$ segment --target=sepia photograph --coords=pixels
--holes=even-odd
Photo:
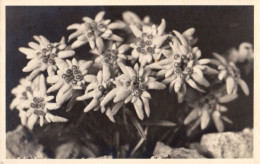
[[[225,5],[156,5],[76,6],[5,6],[5,119],[5,141],[6,159],[187,159],[254,158],[254,42],[254,5]]]

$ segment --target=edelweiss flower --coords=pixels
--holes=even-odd
[[[35,78],[33,81],[33,82],[28,80],[27,78],[23,78],[20,80],[20,84],[17,87],[13,88],[11,92],[15,97],[12,101],[10,105],[10,109],[13,110],[15,108],[19,110],[23,110],[25,108],[24,105],[25,105],[24,102],[26,102],[28,99],[27,92],[33,93],[32,92],[36,86],[38,79],[39,78]]]
[[[23,102],[24,104],[24,108],[25,108],[29,109],[26,111],[22,111],[20,114],[21,119],[23,124],[28,126],[29,129],[33,129],[34,126],[38,119],[39,118],[40,125],[41,127],[44,123],[44,118],[49,122],[63,122],[67,121],[67,119],[57,116],[52,115],[49,111],[58,109],[60,106],[55,103],[49,102],[50,101],[55,98],[53,97],[55,96],[47,96],[45,81],[44,76],[40,74],[39,81],[37,89],[36,87],[32,92],[27,90],[26,94],[28,98],[27,100]]]
[[[92,49],[96,48],[100,51],[103,49],[104,45],[103,39],[118,41],[122,41],[124,40],[120,37],[112,33],[112,30],[117,29],[121,29],[125,27],[125,23],[115,22],[110,24],[111,20],[108,19],[106,20],[103,19],[105,12],[101,10],[96,16],[94,20],[91,18],[87,17],[83,17],[83,19],[84,23],[80,24],[73,24],[71,25],[66,29],[71,30],[77,30],[69,36],[69,40],[76,38],[78,39],[71,45],[72,49],[78,48],[79,47],[89,42],[89,44]]]
[[[163,18],[161,23],[157,28],[156,25],[148,26],[142,26],[142,31],[135,26],[134,25],[130,25],[130,27],[132,31],[137,38],[135,42],[129,45],[133,48],[132,55],[134,58],[138,59],[142,66],[152,62],[153,58],[155,59],[159,59],[161,55],[164,51],[161,47],[164,42],[168,37],[168,35],[163,35],[165,30],[166,24],[164,19]]]
[[[217,60],[218,61],[213,61],[215,62],[213,63],[217,65],[220,72],[219,71],[218,77],[220,81],[225,80],[226,82],[226,90],[228,94],[235,94],[237,93],[238,85],[240,86],[243,91],[245,95],[249,95],[249,89],[245,81],[241,79],[240,71],[233,62],[228,62],[225,58],[218,54],[217,53],[213,53],[213,54]]]
[[[54,74],[54,72],[57,68],[56,63],[59,63],[61,59],[67,58],[72,56],[76,53],[68,47],[65,43],[65,41],[64,36],[59,43],[50,43],[45,37],[40,35],[41,36],[33,36],[35,40],[39,42],[39,44],[38,44],[34,42],[29,42],[28,44],[30,48],[21,47],[20,46],[19,51],[25,54],[27,58],[27,59],[31,59],[28,63],[26,67],[23,68],[23,72],[31,72],[31,73],[28,78],[28,80],[32,80],[35,77],[42,71],[42,72],[46,70],[46,68],[49,75],[50,75]]]
[[[77,100],[81,100],[79,101],[86,100],[92,98],[91,102],[85,107],[84,112],[87,112],[93,109],[96,111],[100,108],[100,103],[106,95],[107,93],[113,89],[114,85],[112,79],[110,79],[110,74],[109,70],[102,70],[98,72],[97,76],[93,75],[87,75],[84,77],[85,81],[90,83],[87,87],[84,95],[77,97]],[[101,111],[102,113],[106,111],[106,114],[112,122],[115,122],[110,105],[106,108],[103,106],[101,107]]]
[[[219,97],[213,96],[207,96],[203,98],[196,103],[192,105],[193,109],[185,119],[183,124],[187,125],[196,120],[199,124],[200,122],[201,129],[204,130],[208,125],[210,121],[211,117],[212,117],[214,123],[218,131],[221,132],[224,130],[224,125],[222,120],[226,121],[230,123],[232,122],[226,117],[221,115],[221,113],[226,112],[228,109],[224,106],[219,103],[227,103],[237,98],[237,95],[225,95],[223,96],[217,96]],[[198,123],[197,126],[199,125]]]
[[[205,92],[202,88],[195,83],[197,83],[205,87],[209,87],[209,82],[204,78],[203,74],[208,73],[206,74],[211,74],[218,73],[217,71],[205,65],[212,61],[209,59],[199,59],[201,55],[201,51],[196,47],[192,48],[187,42],[185,38],[178,32],[174,30],[174,32],[178,38],[173,37],[173,42],[169,44],[172,48],[172,52],[171,56],[156,63],[151,64],[147,66],[147,68],[156,69],[162,69],[156,74],[159,76],[164,75],[165,77],[162,83],[170,84],[170,90],[174,89],[177,94],[178,92],[178,101],[181,102],[183,101],[183,98],[186,92],[186,86],[185,82],[189,84],[193,88],[201,92]]]
[[[93,51],[94,55],[95,54],[99,56],[95,59],[95,63],[101,63],[103,67],[103,71],[105,69],[108,69],[115,72],[115,74],[117,74],[116,70],[118,69],[118,62],[123,62],[127,60],[131,59],[131,57],[124,54],[129,48],[130,48],[128,44],[124,44],[117,46],[116,43],[111,44],[113,45],[108,46],[108,48],[106,48],[106,50],[101,53],[97,52],[98,51]],[[105,67],[107,68],[104,68]]]
[[[122,102],[127,103],[132,102],[134,106],[137,114],[140,119],[144,118],[143,106],[144,104],[144,109],[147,116],[149,117],[150,113],[149,100],[151,97],[149,93],[148,94],[147,89],[164,89],[166,86],[162,83],[156,81],[155,78],[149,76],[149,71],[146,71],[143,67],[139,67],[136,63],[133,70],[131,67],[120,64],[119,66],[124,74],[123,74],[116,78],[116,88],[112,89],[105,97],[101,102],[101,106],[104,106],[113,99],[113,103]]]
[[[199,38],[194,38],[193,35],[195,32],[195,28],[190,28],[188,29],[181,34],[185,37],[185,38],[189,44],[190,45],[192,46],[197,43],[198,39]]]
[[[56,96],[56,102],[61,105],[62,104],[70,98],[72,97],[73,93],[74,90],[79,89],[83,89],[83,85],[85,84],[84,76],[88,73],[88,68],[92,65],[93,61],[89,61],[79,60],[79,62],[74,58],[73,57],[72,61],[68,60],[62,62],[58,65],[59,69],[57,72],[57,75],[51,75],[47,78],[47,82],[51,84],[55,84],[48,89],[47,93],[53,92],[54,91],[59,90]]]

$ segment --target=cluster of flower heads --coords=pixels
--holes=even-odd
[[[228,62],[225,58],[217,54],[213,54],[217,59],[201,59],[201,52],[198,47],[193,47],[198,39],[193,37],[195,29],[191,28],[183,32],[182,34],[177,31],[169,32],[165,32],[166,26],[166,21],[162,19],[160,25],[153,24],[149,17],[145,17],[143,21],[135,14],[128,11],[123,13],[123,21],[116,21],[111,23],[111,19],[104,19],[105,11],[100,11],[95,18],[83,17],[83,23],[69,25],[67,30],[75,30],[68,38],[68,42],[73,42],[68,46],[64,37],[63,37],[60,42],[52,43],[42,35],[33,37],[39,43],[29,42],[29,48],[22,47],[18,50],[26,55],[27,59],[31,59],[22,71],[30,73],[28,77],[21,79],[20,84],[11,91],[16,96],[11,104],[11,109],[15,108],[19,110],[22,124],[27,126],[32,130],[39,117],[39,122],[42,127],[46,119],[47,122],[64,122],[69,120],[62,117],[51,114],[51,110],[59,110],[61,106],[71,99],[77,90],[85,90],[84,94],[77,97],[76,101],[84,101],[88,102],[83,112],[88,112],[92,110],[101,112],[106,114],[111,121],[116,122],[114,117],[125,104],[132,103],[138,118],[142,120],[146,114],[148,118],[150,115],[149,99],[153,99],[149,92],[151,90],[164,90],[169,84],[169,91],[174,90],[177,94],[179,103],[183,102],[188,86],[204,94],[211,85],[205,76],[211,75],[218,77],[219,81],[226,81],[226,92],[219,97],[216,94],[210,97],[203,98],[194,104],[192,112],[187,117],[184,121],[184,124],[188,124],[197,119],[201,121],[201,128],[204,129],[207,125],[211,114],[218,130],[223,131],[223,125],[220,113],[228,110],[218,103],[229,102],[237,97],[237,88],[238,84],[248,96],[249,90],[246,84],[240,77],[239,69],[232,62]],[[88,43],[90,48],[90,54],[85,55],[94,54],[94,59],[90,61],[84,60],[76,60],[78,57],[75,50]],[[114,30],[120,30],[126,33],[124,37],[114,33]]]

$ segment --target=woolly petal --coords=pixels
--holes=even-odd
[[[201,92],[206,92],[204,90],[197,86],[197,84],[191,79],[186,80],[186,82],[193,88]]]
[[[113,34],[108,38],[107,39],[120,42],[123,41],[123,37],[122,39],[120,36]]]
[[[148,91],[143,91],[142,95],[141,96],[141,97],[145,97],[146,98],[151,99],[151,97],[150,93],[146,92]]]
[[[39,36],[43,44],[46,46],[50,44],[49,40],[45,37],[41,35]]]
[[[131,91],[129,90],[122,90],[121,92],[117,93],[117,94],[113,101],[115,103],[122,101],[124,101],[131,93]]]
[[[64,82],[60,81],[50,87],[49,89],[48,87],[47,93],[49,93],[57,90],[61,88],[63,83]]]
[[[72,43],[71,48],[71,49],[75,49],[78,48],[87,43],[87,41],[80,40],[76,40],[76,41]]]
[[[106,110],[106,114],[107,116],[110,120],[111,121],[115,123],[115,120],[110,107]]]
[[[73,96],[73,91],[74,90],[70,89],[68,91],[60,95],[59,94],[60,90],[58,93],[56,97],[56,101],[58,105],[61,105],[68,100]]]
[[[38,118],[38,116],[34,114],[32,114],[28,119],[27,125],[30,130],[32,130]]]
[[[50,84],[56,83],[60,80],[60,76],[56,75],[50,75],[52,76],[48,76],[47,79],[47,83],[52,83]]]
[[[40,116],[39,119],[40,121],[39,122],[41,127],[42,127],[44,123],[44,119],[43,116]]]
[[[41,94],[45,96],[46,94],[46,88],[45,79],[43,75],[41,73],[39,81],[39,90]]]
[[[121,45],[118,49],[118,51],[120,54],[125,52],[131,47],[127,44],[125,44]]]
[[[123,106],[124,102],[120,102],[118,103],[117,103],[113,106],[112,111],[112,115],[116,115],[120,108]]]
[[[100,105],[103,106],[104,106],[108,103],[116,96],[117,92],[121,91],[116,88],[115,88],[111,90],[104,98],[101,102]]]
[[[85,107],[84,111],[85,113],[88,112],[94,108],[99,105],[99,101],[96,99],[92,99],[90,103]]]
[[[133,33],[136,37],[141,37],[142,33],[135,25],[130,25],[130,28]]]
[[[181,81],[183,80],[177,79],[175,82],[174,86],[174,90],[176,93],[179,92],[179,91],[181,87],[183,82]]]
[[[147,84],[148,88],[148,89],[152,89],[161,90],[166,88],[166,85],[162,83],[155,81],[154,82],[150,82]]]
[[[45,117],[48,117],[49,120],[51,120],[51,122],[67,122],[68,120],[68,119],[58,116],[53,115],[49,113],[47,113]]]
[[[184,98],[186,94],[187,88],[185,84],[183,84],[179,92],[177,93],[178,103],[182,103],[184,100]]]
[[[142,22],[140,18],[134,13],[130,11],[127,11],[123,13],[122,16],[124,21],[129,24],[141,24]]]
[[[155,43],[153,44],[157,46],[155,47],[160,47],[168,37],[168,35],[163,35],[165,36],[161,36],[154,38],[153,43]]]
[[[214,111],[212,114],[213,121],[216,127],[219,132],[223,132],[224,130],[224,125],[222,121],[220,116],[221,116],[220,112],[218,111]]]
[[[31,59],[36,57],[36,51],[30,48],[21,47],[20,46],[19,51],[27,56],[27,58]]]
[[[199,117],[199,109],[198,108],[194,108],[188,115],[185,119],[184,122],[185,125],[187,125]]]
[[[96,39],[96,43],[97,47],[99,53],[102,53],[104,49],[104,43],[102,38],[101,37],[97,37]]]
[[[219,102],[222,103],[227,103],[232,101],[236,99],[238,96],[237,94],[227,94],[229,95],[225,95],[219,98],[218,99]]]
[[[71,50],[64,50],[66,51],[62,51],[58,52],[58,57],[61,58],[67,58],[71,57],[75,55],[75,51]]]
[[[236,84],[233,78],[229,76],[228,78],[227,76],[226,83],[226,89],[228,94],[232,94],[233,91],[236,85]]]
[[[221,62],[222,64],[227,65],[228,64],[226,59],[222,56],[216,53],[213,53],[213,56]]]
[[[103,81],[105,81],[109,80],[111,75],[109,67],[109,65],[110,64],[106,63],[101,64],[104,66],[102,67],[103,73]]]
[[[204,130],[208,125],[210,120],[210,116],[207,108],[204,107],[202,110],[201,117],[201,129]]]
[[[55,103],[47,103],[46,106],[47,109],[50,110],[55,110],[61,107],[59,106],[61,105],[59,105]]]
[[[84,78],[85,81],[89,83],[96,82],[97,82],[97,77],[94,75],[85,75]]]
[[[217,105],[216,109],[220,112],[227,112],[228,110],[228,108],[222,105],[217,104]]]
[[[29,47],[30,47],[35,50],[41,50],[41,49],[40,45],[34,42],[30,42],[28,43]]]
[[[182,35],[184,35],[186,37],[192,36],[195,32],[195,28],[191,27],[193,28],[190,28],[183,32]]]
[[[40,67],[41,65],[41,61],[38,59],[33,59],[29,61],[26,67],[24,67],[22,71],[25,72],[31,72],[31,71],[36,69]]]
[[[76,100],[80,101],[88,99],[94,97],[95,93],[95,91],[91,91],[93,92],[86,93],[83,95],[76,98]]]
[[[133,103],[136,112],[139,119],[143,120],[144,118],[144,113],[142,107],[142,100],[141,102],[140,98],[136,98],[138,99],[134,102],[134,105]]]
[[[122,22],[116,22],[112,23],[107,26],[108,28],[113,30],[116,29],[122,29],[126,27],[126,24]]]
[[[165,19],[163,19],[162,18],[161,23],[158,27],[158,32],[157,33],[158,35],[162,35],[164,33],[166,26],[166,24]]]
[[[97,22],[101,21],[102,20],[103,20],[105,13],[106,12],[103,11],[99,12],[96,16],[94,20]]]
[[[167,84],[171,83],[172,82],[176,79],[177,76],[175,75],[172,76],[168,78],[165,78],[162,82],[162,83]]]
[[[206,86],[204,87],[209,87],[210,85],[210,83],[203,77],[202,77],[195,73],[194,73],[191,75],[194,80],[201,85]]]
[[[207,64],[209,64],[211,61],[211,59],[201,59],[197,61],[197,63],[202,65]]]
[[[182,34],[181,34],[177,31],[173,30],[174,33],[178,38],[183,46],[188,46],[188,44],[186,40],[183,36]]]
[[[204,66],[204,70],[203,70],[205,74],[218,74],[219,72],[217,70],[207,66]]]
[[[69,25],[67,28],[67,30],[71,30],[78,29],[81,27],[81,24],[71,24],[73,25]]]
[[[249,94],[249,88],[245,81],[241,79],[237,79],[237,81],[243,91],[246,96],[250,95]]]
[[[218,78],[218,79],[222,81],[227,75],[227,70],[223,70],[219,73]]]

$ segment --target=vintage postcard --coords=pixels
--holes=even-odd
[[[131,162],[151,162],[218,163],[231,162],[252,164],[260,163],[258,155],[260,143],[259,134],[258,89],[259,61],[257,44],[259,43],[259,3],[255,1],[184,1],[98,1],[16,1],[1,1],[1,94],[1,111],[0,164],[16,162],[23,163],[45,162],[49,163],[70,162],[108,162],[112,163]]]

